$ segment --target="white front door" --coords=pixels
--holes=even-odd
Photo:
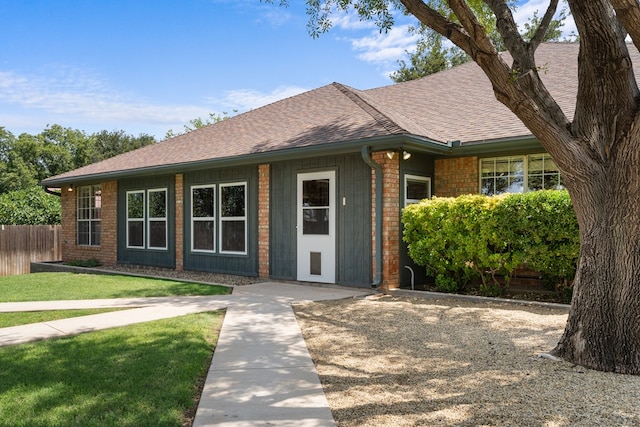
[[[328,283],[335,283],[335,194],[335,171],[324,171],[326,172],[305,173],[297,174],[297,280],[306,281]]]

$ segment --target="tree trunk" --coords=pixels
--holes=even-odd
[[[594,170],[589,181],[576,181],[569,184],[571,196],[580,226],[581,252],[574,287],[572,305],[564,334],[552,353],[568,361],[593,369],[628,374],[640,375],[640,156],[637,149],[631,149],[635,142],[640,141],[640,133],[631,128],[629,134],[612,146],[619,148],[607,154],[602,170]]]

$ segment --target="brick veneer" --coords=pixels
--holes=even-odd
[[[81,260],[96,258],[103,265],[112,266],[117,264],[117,181],[101,182],[101,201],[102,205],[101,214],[101,245],[95,247],[77,245],[77,190],[69,191],[70,186],[63,186],[61,190],[62,204],[62,261]]]
[[[259,177],[258,188],[258,249],[259,277],[268,278],[270,274],[269,243],[270,245],[270,224],[269,220],[270,210],[270,164],[263,164],[258,166],[258,173]]]
[[[183,261],[184,249],[184,199],[183,176],[182,174],[176,174],[175,177],[175,271],[183,271],[184,265]]]
[[[455,197],[464,194],[477,194],[479,190],[479,162],[477,157],[465,157],[463,158],[441,159],[435,160],[434,188],[435,188],[434,195],[440,197]]]
[[[381,288],[386,289],[399,287],[400,241],[400,220],[400,193],[399,156],[397,155],[392,159],[388,159],[385,152],[372,153],[372,159],[382,167],[383,179],[383,187],[382,191],[383,203],[382,260],[382,279]],[[372,228],[373,250],[373,259],[376,260],[376,244],[375,215],[376,196],[375,171],[372,169]],[[374,261],[373,270],[374,278],[376,273],[376,266]]]

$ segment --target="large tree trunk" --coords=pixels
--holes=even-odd
[[[534,54],[546,28],[542,28],[531,41],[523,41],[508,3],[501,0],[484,0],[496,15],[496,25],[513,59],[510,66],[499,56],[481,23],[474,14],[469,0],[450,0],[446,2],[458,20],[451,20],[421,0],[401,0],[402,4],[423,23],[449,39],[472,57],[492,83],[496,98],[521,119],[551,155],[562,173],[573,202],[580,227],[581,253],[575,281],[572,305],[565,331],[553,353],[571,362],[600,370],[640,375],[640,96],[626,42],[627,34],[640,49],[640,4],[635,0],[567,0],[581,38],[578,65],[578,89],[574,117],[571,121],[543,84]],[[547,23],[556,10],[557,1],[550,1],[545,17]]]
[[[581,252],[575,281],[572,305],[565,331],[553,354],[577,364],[599,370],[630,374],[640,374],[640,153],[630,148],[640,142],[640,134],[633,125],[628,134],[612,146],[620,148],[608,153],[603,167],[592,171],[591,178],[570,183],[570,192],[580,226]]]

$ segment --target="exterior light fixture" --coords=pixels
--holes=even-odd
[[[403,151],[403,158],[404,160],[408,160],[411,156],[411,153],[407,152],[408,151]]]
[[[72,192],[73,190],[73,184],[70,184],[68,187],[68,192]]]
[[[393,159],[395,155],[395,151],[387,151],[386,154],[389,159]]]

